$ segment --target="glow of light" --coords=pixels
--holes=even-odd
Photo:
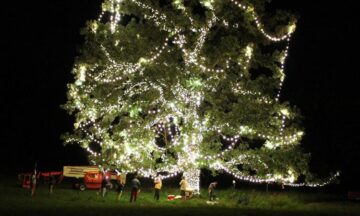
[[[115,165],[122,168],[122,172],[137,172],[143,176],[151,178],[155,176],[157,172],[166,172],[162,179],[171,178],[182,173],[188,180],[190,185],[195,191],[199,191],[200,183],[200,167],[201,163],[217,170],[222,170],[241,180],[257,183],[276,183],[280,182],[290,186],[322,186],[332,181],[333,179],[319,183],[294,184],[296,175],[291,169],[287,174],[274,175],[270,173],[264,177],[246,175],[238,170],[232,168],[238,164],[244,163],[251,157],[245,154],[225,162],[224,157],[232,153],[241,137],[253,137],[266,140],[265,147],[271,149],[297,145],[304,132],[285,131],[285,119],[290,115],[290,111],[286,109],[281,110],[278,118],[280,133],[265,129],[259,130],[249,125],[240,125],[233,128],[227,123],[220,125],[208,125],[209,118],[202,119],[198,114],[198,109],[204,101],[205,93],[198,90],[189,89],[178,83],[173,84],[170,89],[164,88],[163,83],[149,80],[145,77],[141,82],[132,83],[131,76],[142,76],[147,67],[158,65],[167,66],[168,62],[161,62],[160,56],[177,49],[182,53],[185,64],[184,68],[176,67],[177,70],[191,75],[193,69],[215,80],[233,70],[233,65],[237,63],[236,67],[248,71],[254,54],[255,45],[249,44],[242,48],[239,59],[230,57],[222,60],[220,66],[216,67],[207,62],[202,52],[204,46],[213,26],[220,23],[227,28],[239,28],[238,23],[233,24],[217,17],[213,7],[215,0],[201,0],[202,4],[211,10],[210,17],[203,26],[199,26],[183,4],[183,0],[173,0],[174,4],[188,20],[189,28],[197,38],[188,38],[181,27],[154,6],[137,0],[129,0],[134,6],[143,9],[143,17],[168,36],[162,44],[143,56],[136,62],[126,62],[120,61],[110,52],[115,44],[117,49],[121,50],[121,40],[115,40],[113,44],[101,44],[99,49],[104,61],[102,65],[77,65],[74,70],[77,76],[76,85],[69,86],[69,94],[80,114],[73,126],[85,135],[83,139],[71,138],[65,142],[79,142],[93,157],[92,163],[106,162],[103,155],[90,149],[89,143],[94,142],[106,150],[116,150],[111,156]],[[241,3],[237,0],[229,1],[251,18],[255,27],[264,37],[273,42],[286,41],[287,45],[279,59],[281,67],[276,71],[279,79],[279,87],[276,96],[264,95],[261,91],[250,90],[238,83],[230,83],[233,93],[251,98],[263,106],[269,106],[278,102],[285,77],[284,69],[289,48],[290,38],[296,27],[295,24],[290,25],[286,34],[279,37],[267,33],[254,7]],[[134,119],[140,112],[151,119],[147,123],[141,124],[135,121],[131,121],[126,129],[121,130],[118,134],[110,135],[113,126],[104,125],[101,118],[107,114],[130,113],[129,118]],[[105,12],[110,14],[108,22],[109,30],[105,33],[115,33],[119,24],[122,0],[108,0],[110,7],[103,9],[97,22],[92,23],[91,31],[96,35],[100,23],[104,21]],[[213,154],[205,154],[199,150],[204,146],[204,134],[212,130],[229,144],[227,148]],[[145,106],[129,104],[126,98],[140,95],[154,89],[159,95],[150,105],[140,100],[139,103]],[[163,161],[163,166],[158,168],[150,167],[143,167],[142,162],[150,158],[154,152],[160,154]],[[113,86],[113,91],[106,94],[105,98],[92,99],[90,96],[98,86]],[[157,135],[166,133],[170,141],[166,147],[159,147],[154,140]],[[208,80],[196,79],[191,82],[192,87],[200,87],[206,90],[210,89]],[[170,148],[181,149],[177,153],[177,160],[174,164],[165,153]],[[138,134],[153,131],[152,140],[140,140]],[[268,166],[259,158],[253,156],[263,167]],[[185,129],[188,125],[192,128],[191,133]],[[232,131],[230,135],[221,133],[223,131]],[[112,136],[118,137],[121,141],[114,141]],[[117,91],[124,92],[115,98]],[[141,39],[141,35],[137,34],[136,38]],[[176,46],[169,46],[170,41]],[[216,88],[212,87],[212,91],[216,92]],[[206,160],[205,164],[198,160]],[[169,100],[168,94],[173,95]],[[173,123],[168,119],[174,119]],[[110,97],[112,102],[108,103]]]

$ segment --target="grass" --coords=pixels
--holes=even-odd
[[[150,189],[143,188],[136,203],[129,203],[130,192],[125,190],[122,197],[119,202],[116,202],[116,195],[114,191],[110,191],[105,198],[98,195],[96,190],[89,190],[81,192],[71,189],[71,185],[65,182],[55,188],[54,194],[49,195],[46,185],[40,185],[35,196],[30,198],[30,191],[19,187],[12,183],[0,180],[0,215],[86,215],[90,216],[95,215],[157,215],[161,216],[192,215],[241,215],[245,216],[258,215],[315,215],[360,215],[360,203],[343,201],[339,196],[320,193],[307,193],[283,191],[277,192],[269,192],[250,190],[218,190],[219,203],[215,205],[206,205],[207,197],[204,196],[185,201],[180,200],[168,201],[166,198],[168,194],[179,194],[178,189],[170,188],[163,188],[161,195],[161,200],[157,202],[153,198],[153,191]],[[206,195],[207,193],[204,189],[201,194]]]

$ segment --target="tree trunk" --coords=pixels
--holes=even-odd
[[[193,193],[196,194],[200,194],[200,169],[192,168],[190,169],[185,171],[183,174],[188,182],[191,189],[193,189]]]

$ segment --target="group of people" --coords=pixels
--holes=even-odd
[[[135,202],[140,192],[140,188],[141,184],[136,175],[135,175],[131,182],[131,189],[130,202]],[[126,183],[126,176],[118,175],[116,181],[115,186],[116,184],[115,189],[117,194],[116,196],[116,200],[119,201],[122,195],[122,193]],[[103,174],[103,177],[100,192],[101,190],[101,195],[104,197],[106,195],[108,184],[109,183],[107,178],[105,174]]]
[[[184,175],[182,178],[182,179],[179,184],[180,186],[180,194],[182,199],[185,200],[189,197],[190,198],[192,197],[193,193],[192,189],[190,188],[188,183]],[[209,201],[213,201],[216,199],[215,190],[216,187],[218,183],[219,182],[215,181],[211,183],[210,184],[208,188],[208,193]]]
[[[140,192],[140,188],[141,184],[136,175],[135,176],[131,182],[131,191],[130,202],[136,202],[138,195]],[[155,191],[154,195],[154,199],[158,201],[159,201],[160,197],[160,193],[162,186],[162,181],[160,175],[157,175],[154,180],[154,191]]]
[[[130,202],[136,202],[138,196],[140,192],[140,188],[141,184],[139,180],[136,175],[135,175],[130,184],[131,185],[131,189]],[[118,175],[116,182],[117,201],[119,201],[122,195],[123,189],[126,183],[126,176],[124,176]],[[154,185],[155,191],[154,198],[159,201],[160,195],[160,191],[162,187],[162,181],[160,177],[160,175],[158,175],[154,180]],[[102,182],[101,192],[102,196],[105,196],[108,182],[104,175]]]
[[[192,197],[193,193],[192,189],[189,186],[188,182],[185,177],[184,175],[179,183],[180,187],[180,191],[181,199],[185,200]],[[131,182],[131,191],[130,202],[136,202],[138,195],[140,192],[140,188],[141,184],[136,175],[135,176]],[[160,193],[162,186],[162,180],[160,175],[157,175],[154,180],[154,199],[158,201],[159,201],[160,197]],[[210,184],[208,188],[209,201],[213,201],[216,199],[215,190],[216,187],[218,183],[219,182],[215,181]],[[118,190],[118,194],[122,193],[123,192]],[[122,189],[124,185],[122,185],[121,188]]]
[[[34,196],[36,191],[38,180],[38,174],[36,170],[33,170],[35,171],[31,174],[30,181],[31,196]],[[52,194],[53,192],[54,187],[57,182],[57,180],[55,176],[53,175],[49,175],[49,178],[47,179],[49,186],[49,194]]]
[[[180,190],[181,200],[185,200],[192,197],[193,193],[192,189],[189,186],[187,179],[183,176],[179,184],[180,186]],[[138,196],[140,192],[140,188],[141,184],[136,174],[130,183],[131,189],[130,202],[136,202]],[[116,200],[119,201],[122,195],[123,189],[126,183],[126,175],[118,174],[116,182],[116,189],[115,187],[117,193]],[[154,178],[154,199],[159,201],[160,197],[160,193],[162,186],[162,180],[159,174]],[[106,195],[109,182],[106,176],[104,172],[101,184],[100,192],[103,197]],[[215,189],[218,183],[215,181],[210,184],[208,188],[209,201],[215,200]],[[35,170],[31,177],[31,196],[34,196],[36,191],[37,179],[36,171]],[[49,176],[49,194],[52,194],[55,183],[56,185],[56,180],[55,176]]]

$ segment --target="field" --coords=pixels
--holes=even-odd
[[[56,187],[53,194],[49,195],[48,190],[46,185],[40,185],[34,197],[30,197],[30,191],[19,187],[13,182],[0,179],[0,216],[15,215],[86,215],[90,216],[95,215],[156,215],[160,216],[193,215],[241,215],[245,216],[258,215],[287,215],[291,216],[300,215],[360,215],[360,203],[346,201],[342,196],[320,192],[306,192],[282,191],[272,192],[258,191],[246,189],[242,190],[218,190],[217,194],[219,198],[218,204],[212,205],[207,204],[206,190],[202,191],[203,196],[185,201],[180,200],[168,201],[166,198],[168,194],[179,194],[178,189],[172,188],[163,188],[160,201],[153,200],[153,191],[150,189],[143,188],[136,203],[129,203],[129,191],[125,190],[123,195],[119,202],[116,202],[116,195],[114,191],[111,191],[104,197],[99,196],[96,190],[89,190],[80,192],[71,188],[71,184],[64,182]]]

